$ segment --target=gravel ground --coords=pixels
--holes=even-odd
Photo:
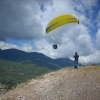
[[[100,100],[100,66],[89,66],[85,67],[79,67],[79,69],[75,70],[72,68],[64,68],[54,72],[49,73],[36,79],[33,79],[26,83],[21,84],[16,88],[8,92],[0,97],[0,100]]]

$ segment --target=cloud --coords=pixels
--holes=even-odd
[[[64,57],[64,58],[68,57],[69,58],[73,57],[74,53],[77,51],[80,55],[81,56],[87,56],[91,55],[92,52],[93,54],[94,49],[92,44],[91,41],[90,35],[88,34],[88,30],[84,25],[80,24],[81,25],[77,25],[73,24],[75,25],[68,25],[67,29],[68,28],[67,30],[66,27],[66,26],[60,28],[54,31],[54,32],[59,31],[60,31],[60,33],[58,32],[59,33],[54,33],[48,34],[45,38],[45,39],[38,40],[34,45],[33,48],[33,50],[38,50],[36,51],[41,52],[48,56],[52,58],[60,58]],[[57,51],[56,49],[55,51],[52,47],[53,43],[54,44],[57,43],[58,47]]]
[[[97,49],[100,50],[100,29],[98,29],[98,31],[96,35],[97,41],[96,39],[97,45]]]
[[[41,23],[40,22],[41,19],[39,13],[41,12],[40,8],[39,3],[40,0],[36,1],[37,0],[32,0],[26,1],[28,0],[21,1],[17,0],[17,1],[12,0],[8,1],[5,0],[3,1],[4,0],[0,1],[0,19],[3,19],[1,20],[0,21],[0,40],[4,40],[10,37],[10,38],[17,39],[32,39],[43,36],[44,32],[43,34],[43,27]]]
[[[100,29],[100,9],[97,16],[97,25]]]
[[[100,58],[99,60],[100,56],[100,51],[98,50],[94,50],[94,52],[87,56],[80,56],[79,62],[84,64],[87,63],[95,63],[93,64],[97,63],[100,63]]]
[[[17,49],[18,47],[16,45],[7,43],[0,41],[0,49],[5,50],[3,49],[15,48]]]
[[[91,8],[97,5],[98,0],[81,0],[81,2],[83,5],[85,9],[90,10],[91,10]]]

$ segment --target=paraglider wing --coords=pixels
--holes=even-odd
[[[48,33],[56,28],[61,26],[65,24],[72,23],[79,23],[79,21],[77,17],[71,14],[64,14],[59,16],[58,16],[50,21],[47,26],[46,29],[46,33]]]

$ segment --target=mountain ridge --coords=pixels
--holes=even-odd
[[[62,68],[63,67],[70,66],[74,66],[74,62],[68,58],[65,58],[53,59],[49,57],[48,57],[45,55],[41,53],[33,52],[28,53],[28,52],[23,51],[15,49],[8,49],[4,50],[0,50],[0,59],[2,59],[10,61],[16,61],[17,62],[26,61],[30,60],[31,62],[32,63],[33,63],[42,67],[43,65],[43,67],[47,67],[51,69],[59,69],[61,67]]]

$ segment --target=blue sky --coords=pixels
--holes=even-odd
[[[100,1],[98,0],[27,0],[1,0],[0,3],[0,49],[5,49],[14,48],[28,52],[39,52],[44,54],[52,58],[65,58],[67,57],[73,60],[73,56],[76,51],[77,51],[80,56],[80,60],[79,58],[80,63],[100,63],[99,57],[100,57],[100,6]],[[65,25],[56,29],[48,34],[46,34],[45,29],[49,21],[53,18],[61,14],[66,14],[69,13],[73,14],[79,18],[80,24],[73,24]],[[52,46],[55,43],[57,43],[58,47],[57,51],[53,49]]]

